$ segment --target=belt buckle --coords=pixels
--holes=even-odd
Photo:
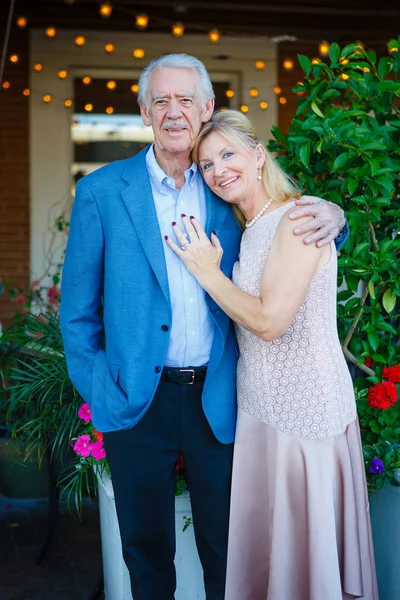
[[[180,372],[187,372],[192,374],[192,380],[185,385],[190,385],[194,384],[195,380],[195,370],[193,369],[180,369]]]

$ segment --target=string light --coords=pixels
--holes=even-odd
[[[231,98],[233,98],[235,96],[235,92],[233,90],[229,89],[225,92],[226,97]]]
[[[111,3],[106,1],[100,5],[99,12],[102,17],[107,18],[111,16],[112,10],[113,9]]]
[[[249,91],[249,93],[250,97],[254,98],[258,97],[259,93],[258,89],[256,88],[251,88]]]
[[[218,30],[219,29],[211,29],[208,35],[209,40],[213,43],[218,43],[220,39],[220,34]]]
[[[399,48],[397,47],[390,47],[392,48],[388,48],[389,53],[392,53],[399,52]]]
[[[283,61],[283,68],[288,71],[289,71],[293,70],[294,66],[294,64],[293,60],[288,58]]]
[[[359,42],[357,47],[354,52],[356,53],[354,54],[360,54],[361,52],[359,51],[364,50],[365,50],[365,45],[361,42]]]
[[[349,75],[345,74],[347,73],[342,73],[341,76],[342,80],[347,81],[349,79]]]
[[[282,96],[282,97],[279,98],[280,105],[281,104],[283,105],[287,103],[287,99],[286,98]]]
[[[92,83],[90,82],[92,81],[90,76],[86,76],[82,78],[82,82],[84,85],[88,85]]]
[[[109,80],[106,85],[109,90],[115,90],[117,86],[117,82],[114,80]]]
[[[90,112],[93,110],[93,105],[90,103],[89,103],[84,106],[85,111]]]
[[[130,90],[134,93],[137,93],[139,88],[138,84],[133,84],[130,89],[132,89]]]
[[[268,107],[268,103],[265,101],[261,101],[259,105],[262,110],[266,110]]]
[[[330,44],[326,41],[321,41],[321,43],[319,45],[319,52],[321,56],[326,56],[329,54]]]
[[[5,89],[9,89],[11,84],[10,83],[9,81],[4,81],[2,84],[2,88]]]
[[[49,94],[45,94],[43,97],[43,101],[46,103],[50,103],[52,100],[52,96]]]
[[[260,70],[260,71],[265,69],[266,63],[265,65],[265,61],[261,60],[256,60],[255,62],[255,66],[256,70]]]
[[[64,101],[64,105],[66,108],[70,108],[72,105],[72,101],[71,99],[67,99]]]
[[[25,89],[24,89],[22,93],[23,93],[23,95],[27,97],[30,96],[30,92],[31,93],[29,89],[27,88]]]
[[[140,48],[136,48],[133,50],[133,54],[134,58],[139,59],[140,59],[144,58],[145,54],[145,53],[144,49]]]
[[[240,109],[243,113],[247,113],[249,109],[250,108],[246,105],[241,105]]]
[[[344,57],[341,57],[339,60],[340,64],[345,65],[349,64],[349,60]]]
[[[68,71],[64,69],[58,71],[58,77],[61,79],[66,79],[68,75]]]
[[[114,113],[114,108],[112,106],[108,106],[105,110],[106,113],[111,115],[112,114]]]
[[[52,26],[45,29],[45,35],[50,38],[54,38],[56,35],[56,28]]]
[[[136,16],[136,26],[140,29],[144,29],[147,27],[149,19],[147,15],[143,13]]]
[[[180,37],[184,35],[184,25],[180,22],[176,22],[178,23],[173,24],[172,29],[172,35],[174,35],[176,37]]]
[[[22,29],[23,27],[24,29],[27,25],[27,21],[28,22],[26,17],[22,16],[20,17],[18,17],[16,21],[17,26]]]
[[[9,58],[10,62],[14,63],[14,64],[18,63],[19,59],[19,56],[16,54],[11,54]]]
[[[278,86],[277,86],[273,88],[273,92],[278,95],[279,94],[281,93],[281,88]]]
[[[40,63],[36,63],[34,66],[34,70],[38,72],[41,72],[43,68],[42,64]]]
[[[115,45],[112,43],[106,43],[104,47],[104,51],[109,54],[114,52],[115,50]]]
[[[82,47],[84,46],[86,42],[86,38],[82,35],[78,35],[80,36],[76,36],[74,42],[78,47]]]
[[[318,64],[320,64],[322,62],[321,59],[320,59],[316,57],[314,58],[312,58],[311,63],[315,65]]]
[[[370,72],[370,68],[368,67],[363,67],[363,71],[366,73]]]

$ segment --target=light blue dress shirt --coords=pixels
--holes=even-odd
[[[215,324],[208,310],[205,292],[186,268],[184,264],[166,244],[163,239],[164,251],[168,278],[172,312],[172,322],[170,330],[170,339],[165,364],[167,366],[183,368],[190,366],[199,366],[208,364],[215,330]],[[154,151],[154,145],[152,145],[146,155],[146,163],[149,174],[161,235],[167,235],[173,239],[172,221],[182,226],[181,214],[196,216],[204,228],[206,221],[206,205],[203,180],[196,164],[192,164],[185,172],[185,182],[181,190],[176,189],[174,180],[166,175],[157,162]]]

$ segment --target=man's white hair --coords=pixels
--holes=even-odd
[[[144,104],[148,110],[150,103],[148,91],[150,75],[155,69],[170,68],[179,69],[177,68],[192,69],[198,72],[199,78],[199,85],[202,96],[203,105],[209,98],[214,99],[215,96],[209,74],[205,66],[200,60],[193,56],[182,53],[180,54],[168,54],[152,61],[148,64],[142,72],[139,79],[138,100],[138,104]]]

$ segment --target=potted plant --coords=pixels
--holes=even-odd
[[[306,76],[293,90],[299,97],[297,112],[285,137],[277,127],[273,129],[274,140],[269,143],[269,149],[280,154],[278,158],[284,169],[300,182],[307,192],[332,200],[344,208],[349,222],[351,234],[339,259],[338,321],[343,351],[352,370],[360,422],[368,486],[371,493],[371,511],[381,597],[390,600],[400,597],[400,582],[397,576],[397,557],[400,552],[400,487],[400,421],[399,385],[400,357],[400,285],[399,270],[400,248],[399,222],[400,216],[400,80],[400,38],[389,42],[387,55],[378,59],[376,53],[356,43],[341,48],[336,44],[331,44],[328,59],[315,64],[305,56],[297,57]],[[393,507],[388,520],[388,505]]]
[[[73,500],[79,515],[83,495],[92,495],[98,486],[105,592],[110,598],[130,598],[129,576],[123,560],[111,478],[101,432],[95,430],[91,420],[91,409],[83,400],[69,380],[57,314],[49,313],[36,315],[30,312],[17,315],[10,327],[5,330],[2,340],[10,360],[1,366],[1,377],[9,383],[0,393],[9,417],[18,410],[24,417],[12,423],[12,438],[17,441],[23,438],[27,456],[39,455],[39,462],[48,455],[57,470],[59,483],[67,495],[68,501]],[[190,497],[187,492],[183,463],[180,458],[176,467],[176,507],[175,514],[177,541],[176,563],[177,567],[177,600],[200,600],[205,598],[201,565],[197,553],[191,519]]]

